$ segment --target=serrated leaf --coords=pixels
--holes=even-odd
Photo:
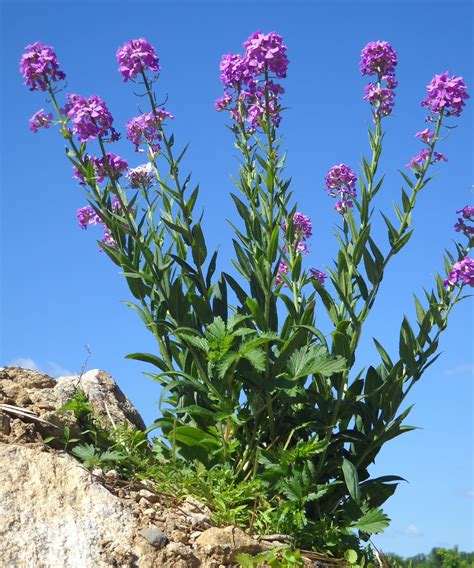
[[[370,534],[379,533],[389,526],[390,520],[388,516],[380,509],[371,509],[360,518],[357,522],[352,524],[351,526],[365,533]]]

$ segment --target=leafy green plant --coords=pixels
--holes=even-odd
[[[216,518],[262,532],[272,529],[293,534],[297,546],[325,549],[338,556],[351,549],[360,557],[371,534],[382,531],[390,521],[381,508],[403,478],[391,474],[373,479],[368,471],[384,444],[414,428],[404,423],[412,407],[404,409],[409,392],[438,357],[439,340],[454,306],[463,299],[463,285],[474,285],[474,261],[467,256],[472,247],[473,207],[465,207],[456,228],[469,239],[444,256],[446,279],[437,273],[432,290],[425,290],[423,301],[415,296],[416,322],[401,321],[398,352],[390,356],[379,340],[374,339],[379,358],[361,369],[355,364],[364,325],[372,311],[391,260],[403,250],[413,234],[412,216],[420,194],[431,180],[429,171],[445,157],[437,151],[446,128],[461,114],[467,94],[461,77],[434,76],[424,102],[431,127],[417,134],[425,146],[401,174],[403,186],[394,216],[382,213],[387,242],[376,242],[374,207],[386,180],[379,172],[384,136],[384,119],[391,114],[394,102],[396,53],[387,42],[371,42],[363,49],[362,73],[374,77],[366,91],[374,124],[369,130],[369,154],[363,158],[359,177],[344,163],[330,168],[325,183],[341,219],[335,234],[340,248],[328,274],[304,265],[312,223],[296,206],[285,170],[285,154],[278,130],[283,110],[279,80],[287,73],[286,47],[280,35],[254,33],[245,44],[245,55],[225,55],[220,65],[225,91],[216,108],[230,111],[230,129],[241,160],[232,198],[238,218],[232,221],[235,270],[218,271],[218,251],[209,251],[197,207],[199,189],[182,170],[187,147],[176,152],[174,135],[167,128],[172,116],[158,103],[153,88],[160,67],[153,47],[143,39],[126,43],[117,53],[124,80],[133,80],[149,105],[148,112],[127,122],[127,138],[148,157],[148,163],[133,169],[107,148],[118,139],[111,113],[101,98],[69,95],[62,108],[56,83],[63,78],[52,48],[34,43],[20,65],[30,88],[48,92],[74,173],[84,187],[89,204],[78,212],[81,227],[101,223],[106,230],[100,247],[122,271],[134,300],[127,304],[136,311],[157,342],[155,353],[133,353],[128,357],[154,366],[147,374],[162,386],[162,415],[155,424],[162,434],[152,450],[141,434],[125,430],[105,433],[90,416],[88,404],[78,396],[69,406],[83,426],[84,444],[73,449],[87,464],[107,462],[107,452],[136,475],[162,477],[174,473],[171,489],[177,480],[211,504]],[[43,111],[32,119],[36,129],[52,122]],[[48,65],[39,77],[34,63],[48,53]],[[320,311],[325,311],[330,326],[320,329]],[[95,140],[99,155],[89,153]],[[198,475],[210,486],[199,484]]]

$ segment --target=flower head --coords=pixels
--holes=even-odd
[[[140,39],[130,40],[117,50],[116,56],[119,66],[119,71],[124,78],[125,82],[136,77],[141,72],[147,70],[158,72],[160,71],[159,60],[155,50],[151,44],[141,37]]]
[[[289,62],[286,55],[287,48],[283,43],[283,38],[279,35],[273,32],[266,34],[256,31],[245,41],[243,45],[245,49],[245,63],[249,70],[253,76],[262,74],[266,70],[280,78],[286,77]]]
[[[45,115],[44,109],[40,109],[30,118],[29,123],[29,128],[33,133],[37,132],[39,128],[50,128],[51,124],[51,120],[53,119],[53,115],[50,113]]]
[[[152,185],[154,176],[153,171],[152,164],[148,162],[147,164],[140,165],[134,168],[128,169],[127,177],[130,182],[130,186],[135,189],[142,187],[148,188]]]
[[[294,235],[298,241],[301,241],[311,237],[312,235],[312,227],[311,220],[307,216],[300,212],[295,212],[293,216],[293,228],[295,235]],[[283,221],[282,226],[282,230],[286,233],[287,226],[285,221]]]
[[[224,86],[224,95],[215,101],[214,105],[217,111],[229,110],[232,119],[241,124],[248,123],[247,132],[251,134],[256,131],[264,118],[268,118],[275,127],[279,126],[281,119],[281,111],[280,96],[284,93],[284,89],[274,81],[275,76],[281,78],[286,76],[288,65],[288,61],[282,37],[275,33],[263,34],[257,31],[250,36],[243,44],[245,51],[244,55],[230,53],[223,56],[220,63],[220,79]]]
[[[474,260],[469,257],[466,257],[460,261],[456,262],[450,272],[448,277],[443,283],[444,287],[453,286],[458,283],[465,285],[474,286]]]
[[[91,206],[86,206],[77,210],[77,217],[79,224],[82,229],[87,229],[88,225],[96,225],[101,222],[101,218],[94,210]]]
[[[355,185],[357,180],[356,176],[349,166],[343,163],[340,163],[330,168],[326,176],[326,188],[330,196],[339,198],[335,205],[335,209],[340,213],[343,214],[354,205],[351,199],[356,197]]]
[[[427,88],[427,97],[422,101],[421,105],[428,108],[432,113],[437,114],[443,112],[448,116],[460,116],[466,101],[470,97],[467,93],[467,88],[462,77],[449,76],[449,72],[445,72],[434,76]]]
[[[330,195],[334,197],[342,193],[354,197],[356,196],[355,187],[357,178],[351,168],[344,163],[340,163],[330,168],[326,176],[326,187]]]
[[[67,95],[68,103],[66,108],[68,116],[71,117],[73,126],[72,132],[77,135],[79,140],[83,142],[94,139],[98,137],[106,137],[110,134],[111,141],[119,140],[119,136],[113,127],[113,118],[104,101],[99,96],[92,96],[87,99],[79,95],[73,94]]]
[[[59,69],[59,63],[52,47],[45,45],[41,42],[37,42],[26,47],[27,52],[22,55],[19,66],[20,71],[25,79],[25,85],[29,86],[31,90],[46,90],[51,83],[65,79],[65,73]]]
[[[156,143],[162,139],[161,130],[161,123],[167,118],[173,118],[172,115],[163,109],[158,109],[154,112],[156,113],[150,112],[134,118],[130,121],[126,123],[127,129],[127,139],[131,141],[135,146],[135,151],[141,151],[140,146],[145,143],[151,146],[156,154],[159,149],[159,144]]]
[[[471,235],[474,235],[474,206],[466,206],[460,210],[456,211],[457,214],[461,214],[461,217],[458,218],[457,222],[454,226],[456,232],[460,232],[464,233],[467,237],[471,237]]]
[[[99,158],[92,156],[86,156],[84,159],[86,165],[92,165],[95,179],[96,179],[97,183],[102,183],[106,177],[111,178],[116,181],[122,176],[124,171],[127,170],[128,166],[127,162],[122,158],[111,152],[107,152],[106,157],[106,161],[103,157]],[[86,179],[82,171],[81,171],[76,167],[74,167],[74,177],[79,180],[81,185],[86,185]]]
[[[324,285],[325,279],[327,278],[327,274],[323,271],[314,268],[310,268],[310,275],[312,279],[314,279],[322,288]]]
[[[456,213],[461,214],[464,219],[470,219],[474,217],[474,206],[465,206],[465,207],[458,211],[456,211]]]
[[[250,80],[252,76],[245,61],[241,55],[230,53],[222,56],[220,64],[220,79],[226,88],[235,87]]]
[[[393,74],[397,63],[397,54],[391,45],[385,41],[374,41],[369,43],[362,49],[361,56],[360,68],[362,75],[377,75],[381,76],[391,74]]]
[[[364,89],[365,94],[363,99],[368,101],[375,109],[375,113],[379,116],[386,116],[390,115],[394,106],[394,102],[395,94],[392,89],[371,83],[369,83]]]
[[[288,266],[284,260],[281,260],[279,264],[278,271],[278,272],[275,278],[275,283],[277,286],[283,282],[282,274],[283,275],[288,274],[289,270]]]

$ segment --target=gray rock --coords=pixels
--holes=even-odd
[[[147,542],[156,548],[159,549],[163,548],[167,544],[169,540],[167,536],[160,528],[156,527],[149,527],[141,530],[139,532],[140,535],[147,540]]]

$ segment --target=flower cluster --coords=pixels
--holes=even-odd
[[[430,151],[425,148],[420,150],[419,154],[411,158],[411,159],[406,165],[407,168],[411,169],[416,172],[421,171],[426,166],[430,156]],[[433,164],[438,162],[443,161],[447,162],[448,160],[442,153],[435,151],[432,156],[430,163]]]
[[[356,198],[356,191],[355,187],[357,178],[351,168],[344,163],[340,163],[330,168],[325,178],[326,184],[326,188],[330,196],[339,198],[335,205],[335,209],[340,213],[344,213],[353,206],[352,198]]]
[[[306,240],[312,236],[312,224],[310,219],[304,214],[300,212],[295,212],[293,216],[291,226],[292,230],[290,235],[288,235],[288,227],[285,220],[280,227],[285,235],[287,241],[291,242],[292,249],[296,255],[309,253],[309,249]],[[283,275],[289,274],[289,267],[284,257],[279,263],[277,275],[274,282],[278,287],[283,281]],[[316,269],[312,268],[310,271],[310,277],[323,286],[326,274]],[[283,256],[288,253],[286,245],[282,250]]]
[[[161,130],[163,121],[167,118],[173,119],[174,117],[168,112],[163,109],[158,109],[154,112],[150,112],[134,118],[130,121],[126,123],[127,131],[127,139],[131,141],[135,146],[135,151],[143,151],[139,146],[144,143],[151,147],[154,153],[158,153],[160,147],[158,143],[162,138]]]
[[[470,97],[467,93],[467,88],[462,77],[449,76],[449,72],[445,72],[434,76],[427,88],[427,97],[422,101],[421,105],[428,108],[431,113],[438,114],[442,112],[447,116],[460,116],[466,101]]]
[[[385,41],[370,42],[362,49],[360,67],[362,75],[377,76],[377,82],[368,84],[364,90],[364,100],[368,101],[374,109],[374,115],[379,118],[391,114],[394,104],[394,90],[397,85],[394,74],[397,63],[397,54],[391,45]]]
[[[287,264],[284,260],[281,260],[278,267],[278,272],[275,278],[275,284],[276,286],[280,285],[283,281],[283,279],[282,275],[284,275],[288,274],[289,270],[289,268]]]
[[[300,212],[295,212],[293,216],[293,227],[294,237],[297,242],[301,242],[312,236],[312,227],[311,220],[307,216]],[[287,230],[287,226],[284,220],[281,227],[285,235]]]
[[[77,217],[80,227],[85,230],[90,225],[96,225],[102,221],[100,217],[91,206],[86,206],[77,210]]]
[[[84,142],[100,137],[106,137],[110,134],[110,141],[116,141],[120,137],[113,127],[113,118],[104,101],[99,96],[92,96],[87,99],[79,95],[71,94],[66,96],[68,100],[65,110],[72,120],[73,128],[73,133],[78,136],[79,141]]]
[[[136,189],[141,187],[147,190],[153,183],[154,175],[152,165],[151,163],[147,163],[128,170],[127,177],[130,183],[130,187]]]
[[[31,117],[29,121],[29,128],[33,133],[37,132],[39,128],[50,128],[53,117],[52,113],[46,114],[43,109],[41,109]]]
[[[323,287],[326,279],[327,278],[327,274],[323,271],[321,271],[317,269],[311,268],[310,271],[310,275],[313,280],[320,286]]]
[[[20,71],[25,79],[25,85],[29,86],[31,90],[39,90],[43,91],[47,90],[51,83],[65,79],[65,73],[59,69],[59,64],[55,53],[52,47],[45,45],[41,42],[37,42],[26,47],[27,52],[22,55],[19,66]]]
[[[115,181],[119,179],[128,168],[128,164],[124,159],[112,152],[107,152],[106,159],[92,156],[88,156],[85,158],[85,162],[92,165],[95,178],[98,183],[102,183],[104,179],[108,177],[113,179]],[[81,185],[86,185],[86,180],[84,174],[78,168],[74,167],[74,177],[79,180]]]
[[[474,286],[474,260],[469,257],[466,257],[460,261],[456,262],[450,272],[448,277],[443,283],[444,287],[453,286],[458,283],[461,283],[461,285],[465,285]]]
[[[245,122],[249,123],[249,132],[255,131],[267,112],[273,125],[278,128],[281,118],[280,113],[281,109],[280,96],[285,92],[281,85],[277,83],[272,79],[286,77],[288,66],[288,60],[286,54],[286,47],[281,36],[273,32],[266,34],[256,31],[243,44],[245,51],[244,55],[230,53],[223,56],[220,65],[220,79],[224,86],[224,95],[214,102],[216,110],[221,111],[226,109],[230,111],[232,119],[241,123]]]
[[[462,215],[458,218],[457,222],[454,226],[456,232],[461,232],[470,238],[474,233],[474,206],[466,206],[455,213]]]
[[[130,79],[134,79],[138,74],[147,70],[158,72],[160,71],[159,60],[155,50],[151,44],[141,37],[140,39],[130,40],[117,50],[116,56],[119,66],[119,71],[124,78],[125,83]]]
[[[115,247],[116,243],[110,232],[110,231],[106,224],[102,222],[101,216],[95,212],[95,210],[90,206],[86,206],[77,210],[77,217],[80,227],[85,230],[90,225],[94,225],[102,224],[104,231],[102,242],[108,246]],[[122,209],[120,202],[116,196],[114,196],[111,205],[111,210],[114,212],[120,212]]]

